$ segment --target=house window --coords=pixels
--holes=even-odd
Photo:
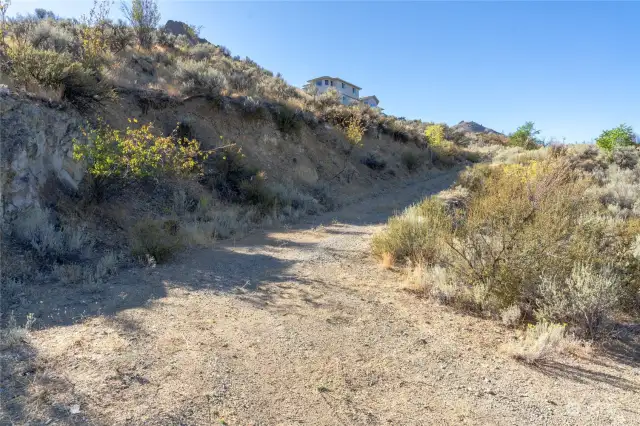
[[[352,88],[352,93],[355,94],[356,94],[356,89],[354,88]]]
[[[345,88],[345,83],[341,83],[341,88],[345,89],[343,88]]]
[[[346,104],[347,102],[347,98],[348,97],[344,96],[342,98],[343,103]]]
[[[332,86],[334,86],[334,83],[332,79],[330,82],[331,87]]]
[[[329,85],[329,81],[328,80],[324,80],[324,84],[327,85]]]
[[[322,80],[321,82],[320,80],[316,82],[317,87],[318,86],[321,86],[322,84]]]

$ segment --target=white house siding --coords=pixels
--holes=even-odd
[[[338,92],[343,103],[348,104],[355,102],[359,97],[359,90],[355,87],[355,93],[353,93],[353,86],[336,79],[319,79],[317,80],[313,80],[312,83],[318,90],[318,94],[324,93],[331,88],[334,88]],[[325,85],[325,80],[329,80],[329,85]],[[316,84],[320,80],[321,85]],[[343,100],[343,97],[346,97],[346,100]],[[342,86],[344,83],[344,89]],[[333,85],[330,83],[333,82]]]

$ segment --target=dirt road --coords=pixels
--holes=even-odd
[[[401,273],[382,270],[369,255],[369,239],[395,210],[451,185],[456,172],[446,172],[431,179],[349,206],[341,211],[311,218],[294,228],[254,234],[242,240],[186,253],[170,264],[151,269],[125,272],[108,290],[109,297],[86,301],[86,316],[34,332],[31,360],[21,367],[26,373],[23,399],[8,404],[16,415],[52,424],[137,425],[376,425],[475,424],[498,425],[640,425],[640,369],[634,356],[624,352],[586,359],[564,358],[535,368],[517,363],[496,349],[515,334],[492,321],[463,315],[407,292]]]

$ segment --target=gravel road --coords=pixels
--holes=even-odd
[[[339,211],[309,218],[292,228],[265,231],[209,249],[191,250],[169,265],[124,274],[114,286],[120,305],[102,306],[109,315],[94,315],[81,322],[35,332],[34,345],[44,369],[65,382],[57,388],[56,404],[66,407],[78,404],[80,413],[57,416],[57,424],[174,425],[379,425],[471,424],[498,425],[640,425],[640,370],[634,357],[593,355],[586,359],[562,358],[535,368],[515,362],[496,349],[515,335],[494,321],[464,315],[408,292],[402,272],[382,270],[369,255],[369,239],[394,211],[450,186],[457,173],[450,171],[350,205]]]

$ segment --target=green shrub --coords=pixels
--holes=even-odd
[[[536,149],[540,147],[540,142],[536,136],[541,132],[534,128],[534,122],[527,122],[518,128],[514,133],[510,135],[509,140],[510,145],[520,147],[526,149]]]
[[[432,264],[438,261],[442,248],[442,233],[451,232],[451,221],[446,214],[444,204],[436,198],[432,197],[425,200],[421,203],[407,208],[402,215],[396,216],[390,219],[386,229],[372,238],[372,251],[375,256],[381,258],[386,255],[391,257],[396,261],[403,261],[407,259],[414,263],[427,264]]]
[[[74,140],[73,156],[75,161],[85,161],[94,186],[94,195],[97,201],[101,201],[106,194],[106,189],[115,185],[121,186],[140,178],[168,176],[194,176],[201,175],[203,171],[202,163],[207,157],[209,153],[201,151],[199,142],[182,138],[176,139],[171,136],[163,137],[154,134],[152,123],[135,128],[129,126],[123,131],[115,130],[100,121],[95,129],[84,130],[85,141]],[[129,123],[137,123],[136,119],[129,119]]]
[[[7,50],[8,57],[11,61],[11,73],[14,81],[25,88],[30,84],[34,82],[45,88],[58,89],[62,84],[68,68],[74,63],[71,57],[68,53],[58,53],[54,51],[46,50],[39,50],[29,46],[22,47],[12,47]]]
[[[296,113],[293,109],[289,107],[284,105],[280,105],[273,110],[272,113],[275,122],[279,130],[284,133],[290,133],[297,132],[300,127],[300,121]]]
[[[596,145],[602,150],[608,153],[612,153],[615,148],[635,145],[637,143],[632,127],[624,124],[621,125],[613,129],[603,131],[601,135],[596,139]]]
[[[151,257],[156,263],[161,263],[168,260],[184,246],[178,222],[173,220],[160,220],[146,219],[136,223],[132,228],[130,232],[130,243],[132,255],[139,258]]]
[[[458,305],[468,305],[470,301],[475,307],[496,314],[512,306],[519,306],[526,316],[532,317],[534,309],[541,318],[567,322],[589,335],[594,335],[614,309],[633,310],[640,285],[640,254],[636,257],[640,220],[613,219],[596,197],[587,191],[594,183],[573,167],[567,156],[548,158],[542,161],[532,160],[527,163],[491,166],[478,165],[462,173],[458,183],[467,186],[470,190],[463,203],[454,203],[446,208],[425,209],[421,212],[412,208],[401,215],[391,218],[385,231],[374,238],[372,249],[376,256],[390,255],[397,259],[409,258],[413,262],[439,264],[447,268],[450,283],[457,283],[455,288],[447,283],[447,299],[460,298]]]
[[[155,0],[130,0],[129,5],[123,1],[121,9],[124,15],[129,21],[135,32],[140,45],[145,48],[150,48],[152,45],[154,32],[160,20],[160,15],[157,4]]]
[[[182,85],[183,92],[188,95],[203,95],[214,98],[219,97],[222,91],[227,89],[227,80],[221,72],[213,68],[207,63],[203,61],[187,60],[177,60],[176,78]]]
[[[421,159],[419,155],[411,151],[406,150],[401,155],[401,161],[405,168],[409,171],[414,171],[419,168],[421,163]]]
[[[445,134],[443,125],[432,125],[427,127],[425,131],[425,135],[429,144],[433,146],[439,146],[443,144],[445,140]]]
[[[561,280],[551,276],[543,279],[540,286],[540,299],[537,316],[544,319],[573,324],[586,331],[591,337],[595,337],[607,318],[617,306],[622,296],[623,289],[619,279],[609,266],[598,270],[591,265],[577,263],[574,267],[569,277]]]
[[[77,43],[72,33],[61,27],[57,26],[49,20],[38,22],[31,35],[31,44],[34,48],[42,50],[51,50],[58,53],[71,52],[77,49],[73,46]]]

